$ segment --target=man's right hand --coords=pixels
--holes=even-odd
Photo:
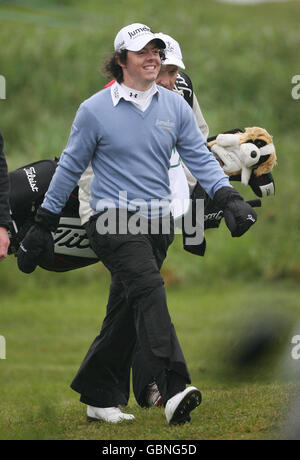
[[[18,266],[21,271],[25,273],[32,273],[40,262],[52,264],[54,256],[54,241],[51,232],[55,232],[58,225],[60,216],[51,212],[48,210],[40,207],[37,212],[35,218],[35,223],[29,230],[21,243],[17,254],[18,260]]]
[[[29,230],[21,243],[17,254],[18,266],[21,271],[28,274],[33,272],[37,266],[42,260],[51,264],[53,260],[54,254],[54,241],[51,232],[36,224],[34,224]]]

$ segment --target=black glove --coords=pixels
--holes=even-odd
[[[257,219],[257,215],[253,208],[246,202],[244,200],[237,190],[231,187],[223,187],[215,193],[214,198],[215,203],[223,210],[226,224],[229,229],[231,233],[232,237],[240,237],[255,223]]]
[[[204,222],[204,229],[206,230],[212,228],[219,228],[219,227],[224,216],[223,212],[220,208],[216,206],[214,200],[212,200],[208,197],[209,198],[205,198]],[[247,200],[246,203],[248,203],[252,208],[257,207],[261,207],[262,205],[261,200],[257,199],[253,199],[255,200]]]
[[[41,263],[52,264],[54,256],[54,241],[51,232],[55,232],[58,225],[60,216],[40,207],[37,212],[35,218],[35,223],[29,230],[21,243],[17,254],[18,262],[18,266],[21,271],[25,273],[32,273],[40,262]]]

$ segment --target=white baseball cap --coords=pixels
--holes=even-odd
[[[119,51],[125,49],[131,51],[139,51],[147,45],[150,41],[155,40],[159,40],[159,46],[164,49],[166,46],[165,42],[159,37],[154,34],[149,27],[144,24],[134,23],[121,29],[116,36],[114,43],[114,47],[115,51]]]
[[[182,55],[180,47],[178,42],[170,36],[162,33],[158,33],[157,32],[156,37],[162,40],[166,43],[166,47],[164,51],[166,58],[162,63],[164,65],[174,65],[179,67],[185,70],[185,66],[182,59]]]

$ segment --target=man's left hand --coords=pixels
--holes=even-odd
[[[215,202],[220,206],[224,213],[224,217],[226,224],[229,229],[231,233],[232,237],[239,237],[243,235],[257,220],[257,214],[249,203],[245,202],[241,195],[239,194],[237,190],[232,187],[223,187],[215,193],[214,198]]]

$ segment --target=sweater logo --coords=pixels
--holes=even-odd
[[[175,127],[175,123],[169,120],[165,121],[157,119],[156,122],[156,126],[163,129],[170,130]]]

